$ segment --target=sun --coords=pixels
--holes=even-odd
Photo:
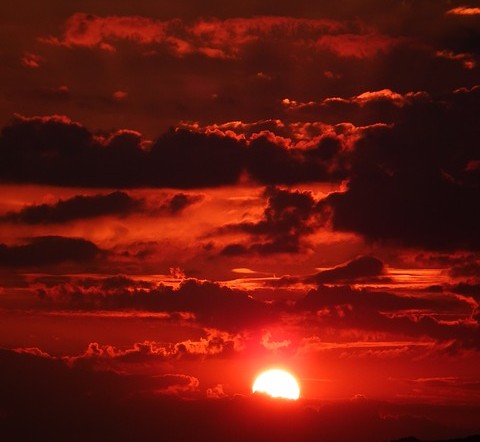
[[[252,392],[264,393],[275,398],[281,398],[295,400],[299,399],[300,393],[299,385],[295,378],[291,374],[284,370],[278,369],[271,369],[260,374],[255,380],[252,387]]]

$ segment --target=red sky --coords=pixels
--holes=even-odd
[[[195,440],[389,440],[409,436],[428,439],[460,437],[480,432],[477,416],[480,412],[480,231],[480,147],[480,9],[477,1],[334,1],[258,2],[178,1],[168,5],[164,2],[23,0],[0,5],[0,366],[4,397],[0,398],[0,421],[11,440],[31,440],[39,432],[64,440],[104,440],[109,435],[124,440],[171,437]],[[302,394],[299,402],[265,401],[250,394],[254,376],[271,367],[287,368],[299,381]]]

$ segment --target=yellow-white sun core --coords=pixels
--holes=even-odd
[[[275,398],[282,398],[295,400],[299,398],[300,394],[300,390],[299,385],[295,378],[289,373],[283,370],[277,369],[272,369],[262,373],[256,378],[252,387],[253,393],[257,392],[264,393]]]

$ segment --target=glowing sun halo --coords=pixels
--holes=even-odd
[[[253,393],[257,392],[266,394],[275,398],[282,398],[295,400],[299,398],[300,394],[300,390],[299,385],[295,378],[289,373],[283,370],[277,369],[272,369],[262,373],[256,378],[252,388]]]

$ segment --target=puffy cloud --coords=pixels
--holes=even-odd
[[[477,122],[471,111],[478,105],[480,94],[476,89],[463,94],[449,94],[447,107],[441,102],[416,103],[394,126],[365,134],[356,144],[351,160],[350,180],[346,191],[329,195],[323,203],[332,209],[332,224],[334,229],[357,232],[372,241],[393,241],[406,246],[421,247],[437,250],[477,250],[480,246],[480,239],[476,225],[480,222],[479,213],[474,202],[480,185],[480,175],[467,166],[478,157],[473,141],[479,136]]]
[[[268,121],[249,124],[238,122],[201,128],[194,124],[184,125],[165,133],[152,143],[144,139],[140,133],[129,130],[120,130],[108,136],[95,136],[84,127],[63,116],[34,117],[30,118],[18,116],[0,133],[0,178],[7,182],[32,183],[89,187],[144,187],[197,188],[236,184],[245,172],[254,180],[263,184],[287,184],[317,181],[338,181],[346,177],[349,151],[353,141],[363,133],[376,129],[342,125],[337,127],[321,124],[302,123],[285,125],[279,121]],[[69,203],[64,202],[51,210],[57,213],[74,205],[95,203],[93,199],[78,199]],[[177,195],[172,203],[175,207],[184,197]],[[121,199],[120,193],[108,196],[111,201]],[[21,215],[33,212],[33,207]],[[194,202],[189,195],[189,204]],[[248,141],[242,133],[249,135]]]
[[[182,122],[179,126],[190,131],[233,138],[245,142],[245,170],[250,178],[255,182],[268,185],[277,184],[293,185],[299,183],[324,182],[338,182],[348,177],[350,166],[349,161],[356,142],[366,134],[390,127],[384,123],[371,123],[364,121],[367,125],[357,126],[351,123],[327,124],[320,121],[301,121],[291,122],[279,120],[262,120],[249,123],[238,121],[202,126],[196,122]],[[301,107],[301,103],[285,99],[283,105],[292,108]],[[346,112],[355,115],[356,111],[351,110]],[[377,117],[368,119],[377,121]],[[325,116],[330,111],[325,110]]]
[[[235,183],[239,178],[243,165],[243,146],[233,139],[178,130],[167,133],[161,137],[147,150],[144,140],[138,132],[124,130],[119,131],[107,138],[93,136],[87,129],[63,116],[29,118],[18,117],[2,130],[0,137],[0,177],[6,182],[25,182],[68,186],[101,187],[201,187]]]
[[[325,122],[329,122],[348,121],[358,125],[370,125],[381,122],[388,123],[393,123],[401,119],[405,112],[408,112],[408,106],[412,105],[416,102],[426,102],[431,100],[429,94],[423,91],[409,92],[402,94],[386,88],[380,90],[366,91],[354,96],[346,98],[340,97],[328,97],[320,101],[302,102],[286,98],[282,100],[282,105],[288,114],[297,116],[298,118],[305,117],[314,117]]]
[[[266,189],[264,195],[267,199],[267,206],[264,211],[262,220],[255,222],[244,222],[227,226],[223,230],[228,231],[237,231],[246,233],[252,236],[254,242],[247,245],[239,244],[230,244],[223,249],[222,254],[229,256],[250,253],[257,253],[264,255],[279,253],[299,253],[303,245],[302,240],[307,236],[313,233],[320,224],[320,213],[317,207],[317,203],[311,192],[305,191],[293,191],[271,187]]]
[[[44,358],[51,358],[50,354],[42,350],[37,347],[27,347],[25,348],[17,348],[13,350],[16,352],[22,354],[26,354]]]
[[[408,103],[410,99],[416,96],[421,95],[425,95],[425,93],[414,93],[410,92],[403,95],[392,91],[389,89],[383,89],[378,91],[366,92],[352,98],[352,101],[361,104],[359,105],[364,105],[369,102],[374,101],[390,101],[396,106],[401,107]]]
[[[339,181],[346,176],[345,165],[342,156],[342,145],[338,138],[332,137],[320,138],[314,146],[308,149],[287,149],[265,135],[251,141],[247,153],[247,169],[250,175],[254,180],[263,184],[291,184],[304,182],[325,181]]]
[[[218,399],[226,396],[222,384],[218,384],[215,386],[207,389],[206,392],[207,397],[213,399]]]
[[[97,369],[110,370],[123,373],[135,373],[142,370],[146,365],[159,366],[166,362],[172,363],[181,360],[199,361],[204,359],[233,357],[243,350],[245,338],[241,335],[231,334],[214,329],[206,329],[206,336],[196,340],[189,339],[181,342],[171,343],[148,341],[135,343],[129,347],[118,347],[111,345],[94,342],[89,343],[85,352],[81,354],[72,356],[65,356],[61,358],[73,367],[93,368]],[[16,349],[18,353],[26,353],[44,357],[52,357],[36,348]]]
[[[38,287],[42,302],[39,307],[57,310],[68,309],[84,311],[137,311],[160,312],[186,312],[193,313],[196,320],[202,325],[228,330],[238,330],[274,321],[278,315],[276,311],[263,303],[252,298],[244,291],[231,289],[216,283],[191,279],[184,280],[178,288],[161,285],[154,287],[148,285],[130,282],[122,278],[108,278],[98,281],[91,279],[79,284],[71,283],[53,284],[49,287],[43,286]]]
[[[99,172],[94,168],[96,159],[92,135],[83,127],[64,116],[57,116],[26,118],[17,116],[10,125],[3,128],[0,140],[0,147],[2,162],[0,173],[4,181],[48,183],[63,183],[68,186],[78,184],[78,174],[84,175],[84,180],[94,179],[92,175]]]
[[[160,380],[157,380],[157,392],[170,394],[177,395],[182,395],[186,393],[191,393],[197,391],[199,386],[199,380],[195,377],[187,375],[181,374],[165,374],[159,376]]]

